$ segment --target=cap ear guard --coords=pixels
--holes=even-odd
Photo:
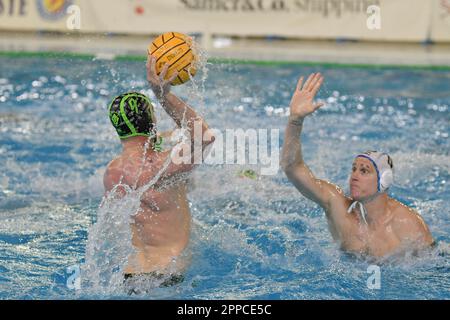
[[[392,170],[387,170],[383,172],[380,178],[380,190],[378,191],[383,192],[385,191],[392,185],[393,181],[393,174]]]
[[[380,178],[380,191],[383,192],[387,190],[393,183],[394,182],[393,169],[393,162],[391,157],[386,153],[382,153],[383,156],[384,154],[387,158],[386,161],[387,165],[387,169],[383,164],[384,169],[382,174]]]

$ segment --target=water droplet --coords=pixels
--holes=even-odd
[[[240,112],[244,111],[244,106],[242,105],[238,105],[240,106],[236,106],[232,109],[236,112]]]
[[[233,42],[231,38],[219,37],[218,37],[213,40],[213,47],[216,48],[222,48],[230,46],[232,43]]]
[[[334,103],[338,100],[334,97],[329,97],[326,99],[327,103],[331,103],[329,104]]]
[[[267,115],[270,116],[271,116],[274,110],[275,109],[271,106],[267,106],[264,108]]]
[[[42,86],[42,82],[36,80],[32,82],[32,87],[41,87]]]

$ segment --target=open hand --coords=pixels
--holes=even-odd
[[[162,99],[170,92],[171,82],[177,77],[178,73],[177,70],[169,79],[165,79],[166,74],[170,64],[165,64],[161,71],[159,75],[156,72],[156,58],[149,54],[146,65],[147,73],[147,79],[154,93],[158,99]]]
[[[296,121],[302,119],[315,111],[319,108],[325,104],[321,103],[314,103],[313,100],[323,81],[323,76],[319,73],[312,73],[302,87],[303,81],[303,77],[300,77],[295,91],[292,97],[290,104],[290,119]]]

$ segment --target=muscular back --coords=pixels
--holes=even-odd
[[[143,161],[142,154],[122,154],[108,165],[104,178],[105,190],[107,194],[118,184],[125,185],[135,192],[142,192],[140,209],[134,216],[134,223],[130,226],[133,233],[133,244],[136,248],[138,253],[133,267],[129,267],[127,272],[148,272],[161,269],[171,262],[172,257],[179,255],[187,245],[189,238],[191,218],[186,193],[186,173],[174,171],[171,163],[164,170],[164,165],[168,156],[168,152],[152,153]],[[116,187],[120,197],[124,196],[126,187]],[[166,171],[173,171],[169,176]]]

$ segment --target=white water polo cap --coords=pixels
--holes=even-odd
[[[370,160],[374,166],[377,174],[377,188],[378,192],[384,192],[392,185],[394,181],[393,164],[392,158],[386,153],[375,151],[368,151],[361,154],[358,154],[355,158],[361,157]]]

